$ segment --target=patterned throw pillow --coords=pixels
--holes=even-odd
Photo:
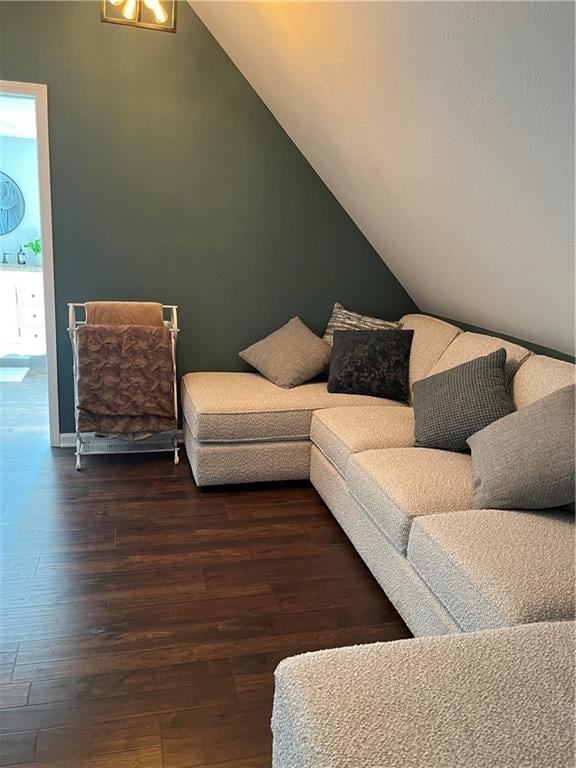
[[[334,393],[357,394],[386,398],[405,402],[409,395],[408,375],[410,350],[414,331],[391,330],[379,331],[347,331],[335,330],[334,340],[329,372],[328,391]]]
[[[415,424],[415,444],[419,447],[434,448],[455,451],[467,451],[467,439],[490,424],[514,411],[514,406],[509,390],[506,368],[506,350],[502,348],[486,356],[479,357],[450,369],[413,383],[413,401]]]
[[[399,329],[400,325],[398,322],[390,321],[364,315],[351,311],[345,309],[339,302],[334,303],[332,313],[325,330],[323,338],[324,342],[332,346],[333,342],[333,335],[335,330],[353,331],[354,330],[364,330],[368,331],[392,329]]]

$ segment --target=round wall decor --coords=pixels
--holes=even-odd
[[[17,228],[24,216],[25,208],[25,204],[24,197],[17,183],[8,175],[0,171],[0,235],[5,235]]]

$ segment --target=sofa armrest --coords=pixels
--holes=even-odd
[[[274,739],[273,768],[449,768],[486,768],[572,766],[574,755],[573,735],[574,621],[526,625],[471,634],[414,639],[323,651],[285,659],[275,671],[276,686],[272,724]]]

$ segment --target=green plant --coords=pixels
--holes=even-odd
[[[36,239],[24,245],[25,248],[29,248],[36,257],[41,253],[42,249],[41,238],[36,238]]]

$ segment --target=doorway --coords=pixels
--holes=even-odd
[[[53,270],[48,127],[47,90],[45,85],[0,81],[0,410],[0,439],[4,442],[15,436],[33,438],[37,442],[56,446],[60,445],[57,386]]]

